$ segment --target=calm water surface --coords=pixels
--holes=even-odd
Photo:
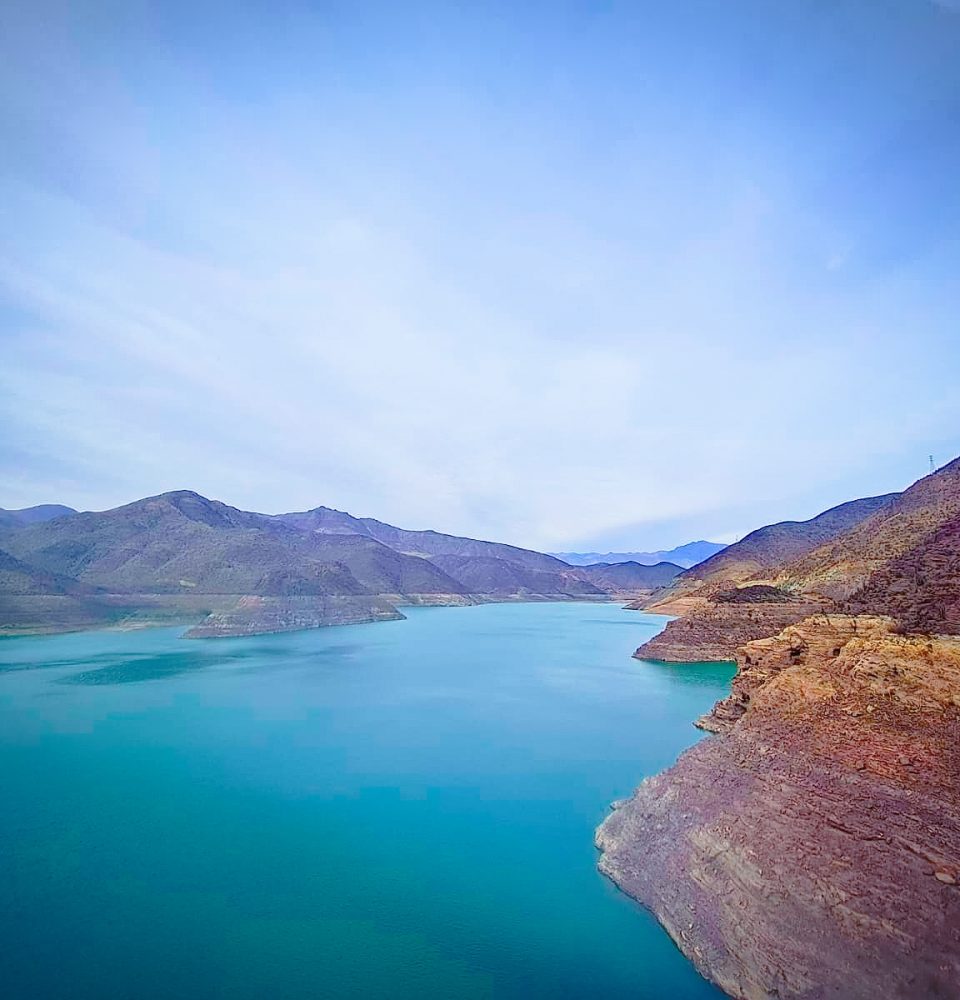
[[[633,649],[661,627],[663,619],[599,604],[529,604],[410,610],[409,620],[254,638],[188,641],[174,628],[0,640],[0,991],[5,998],[430,998],[717,998],[647,914],[597,874],[592,837],[611,800],[627,795],[643,776],[665,767],[698,736],[690,722],[726,691],[732,667],[644,664],[629,658]]]

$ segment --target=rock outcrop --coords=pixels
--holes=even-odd
[[[627,892],[648,906],[702,973],[736,998],[789,1000],[957,997],[960,989],[960,639],[899,635],[890,617],[814,616],[742,647],[732,694],[703,722],[718,733],[687,751],[673,768],[647,781],[604,822],[597,835],[602,870]]]
[[[648,780],[598,831],[602,869],[629,893],[648,905],[702,972],[736,998],[791,1000],[960,997],[960,589],[960,459],[897,495],[833,512],[855,521],[837,534],[835,515],[820,524],[832,537],[797,554],[795,537],[783,550],[785,562],[766,559],[758,569],[735,545],[715,558],[720,567],[684,584],[685,573],[669,594],[673,609],[683,614],[636,654],[642,657],[690,661],[737,658],[732,693],[696,724],[714,734],[690,750],[667,772]]]
[[[777,603],[769,602],[747,603],[723,602],[705,602],[688,614],[669,623],[665,629],[634,652],[635,658],[673,662],[733,661],[738,648],[746,642],[774,634],[787,626],[823,610],[821,601],[799,601]]]

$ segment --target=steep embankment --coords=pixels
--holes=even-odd
[[[602,869],[628,892],[649,906],[702,972],[736,997],[788,1000],[947,997],[960,995],[960,637],[960,524],[960,462],[953,462],[839,535],[784,565],[764,568],[769,583],[753,578],[711,596],[715,617],[703,606],[666,628],[659,648],[691,661],[718,656],[741,640],[732,694],[698,724],[716,734],[684,754],[673,768],[644,783],[598,830]],[[813,604],[843,612],[809,616],[776,630],[779,613],[798,614]]]
[[[697,607],[688,614],[669,623],[665,629],[634,652],[636,658],[677,662],[728,661],[734,659],[737,649],[746,642],[776,633],[786,626],[822,610],[822,602],[785,598],[775,602],[709,602]]]
[[[865,585],[855,591],[845,606],[855,612],[874,612],[881,610],[896,617],[907,632],[960,634],[960,517],[954,517],[916,545],[873,573]]]
[[[703,741],[683,755],[673,768],[647,781],[597,831],[603,871],[652,910],[701,972],[735,997],[790,1000],[835,996],[850,1000],[959,996],[960,984],[960,639],[903,636],[892,632],[890,619],[831,616],[807,619],[772,638],[750,643],[740,652],[734,694],[718,706],[706,724],[724,734]]]

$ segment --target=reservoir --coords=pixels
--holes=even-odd
[[[406,610],[409,620],[235,639],[184,641],[179,627],[0,639],[0,974],[9,1000],[136,998],[523,998],[718,999],[651,917],[598,874],[592,836],[612,800],[628,796],[643,777],[663,769],[700,736],[691,723],[728,691],[733,665],[645,663],[631,658],[632,651],[664,626],[665,618],[622,610],[614,604],[534,603]]]

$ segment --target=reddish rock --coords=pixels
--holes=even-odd
[[[809,619],[741,649],[733,693],[704,721],[718,732],[684,754],[673,768],[647,781],[608,818],[597,833],[601,869],[630,894],[649,907],[701,972],[736,998],[789,1000],[960,997],[960,672],[960,640],[898,635],[891,619],[829,615]]]
[[[786,603],[718,603],[704,602],[685,616],[669,622],[664,630],[637,650],[634,655],[638,658],[676,662],[731,661],[735,659],[737,649],[746,642],[776,633],[786,626],[816,613],[826,606],[819,601],[797,601]]]

